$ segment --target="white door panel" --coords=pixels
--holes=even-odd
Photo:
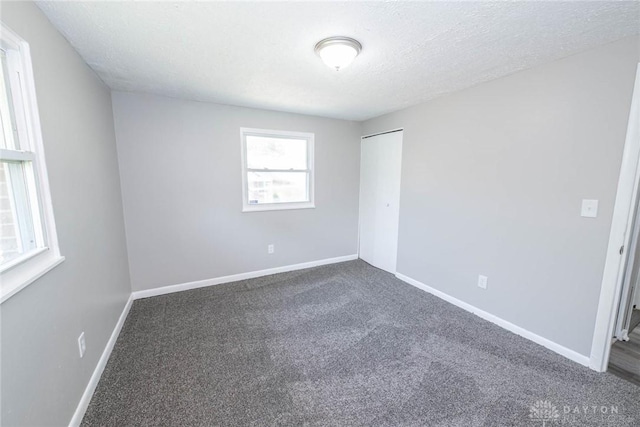
[[[402,145],[403,131],[398,131],[362,139],[361,156],[360,221],[360,245],[359,252],[360,258],[377,267],[392,273],[396,273],[399,209]]]

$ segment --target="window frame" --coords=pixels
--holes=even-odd
[[[33,211],[34,232],[40,235],[42,245],[0,266],[0,303],[4,302],[66,259],[60,254],[44,152],[44,147],[41,129],[30,50],[28,43],[0,21],[0,46],[6,53],[10,76],[11,101],[14,109],[19,108],[15,115],[24,113],[24,118],[18,127],[19,149],[0,149],[1,160],[28,161],[33,169],[33,182],[31,188],[35,194],[30,194],[31,204],[36,207],[37,213]],[[35,224],[40,226],[35,230]]]
[[[315,179],[314,162],[314,147],[315,137],[314,133],[263,129],[249,128],[242,127],[240,130],[241,149],[242,191],[242,212],[270,211],[279,210],[310,209],[315,208],[315,192],[314,183]],[[251,136],[268,137],[286,139],[303,139],[307,141],[307,168],[303,170],[309,174],[308,185],[309,200],[302,202],[288,202],[274,203],[252,204],[248,204],[248,183],[247,174],[253,170],[248,168],[247,147],[246,136]],[[290,172],[302,170],[265,169],[262,171],[279,172]]]

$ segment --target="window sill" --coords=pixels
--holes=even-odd
[[[242,212],[270,211],[279,210],[286,210],[309,209],[314,209],[316,205],[312,202],[305,202],[303,203],[281,203],[277,204],[247,205],[243,206]]]
[[[64,257],[59,255],[53,254],[51,250],[44,250],[18,265],[1,273],[0,277],[1,281],[0,290],[0,304],[4,302],[17,293],[64,261]]]

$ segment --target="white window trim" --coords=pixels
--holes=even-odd
[[[0,267],[0,303],[5,301],[62,262],[65,258],[61,256],[59,248],[44,152],[44,147],[38,110],[32,62],[28,43],[7,27],[4,23],[0,22],[0,39],[3,48],[17,50],[20,54],[22,77],[20,84],[20,97],[26,112],[26,135],[33,153],[23,153],[27,157],[32,157],[35,172],[36,186],[38,190],[38,205],[40,209],[45,246],[24,254],[20,257]]]
[[[314,184],[315,180],[314,161],[314,143],[315,135],[312,133],[249,128],[240,128],[242,172],[242,212],[271,211],[278,210],[311,209],[315,208],[315,191]],[[307,140],[307,159],[309,174],[309,201],[303,202],[273,203],[258,204],[256,205],[248,203],[248,194],[246,140],[246,136],[253,136],[261,136],[283,138],[298,138]],[[278,170],[270,170],[276,172]]]

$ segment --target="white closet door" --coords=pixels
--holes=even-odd
[[[398,233],[402,146],[403,131],[397,131],[380,135],[362,138],[361,147],[360,215],[360,230],[359,257],[374,266],[395,274],[396,270]]]

